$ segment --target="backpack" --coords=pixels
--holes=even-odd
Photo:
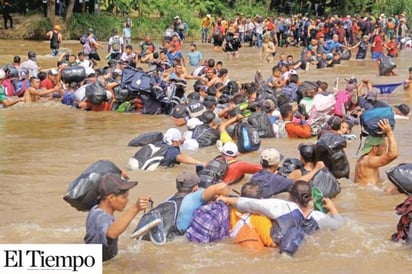
[[[88,35],[87,34],[83,34],[83,36],[82,34],[79,40],[81,45],[82,45],[86,44],[88,37]]]
[[[14,89],[14,95],[18,96],[19,97],[23,97],[26,90],[30,87],[30,83],[29,79],[21,80],[17,80],[17,79],[12,81]]]
[[[375,108],[367,110],[362,113],[360,117],[360,123],[362,130],[363,135],[369,135],[378,137],[383,135],[379,133],[381,130],[378,125],[378,121],[384,119],[388,119],[392,129],[395,127],[395,121],[394,114],[391,107],[375,107]]]
[[[412,214],[412,195],[410,195],[404,202],[400,204],[395,208],[396,212],[397,215],[401,215],[401,216],[397,225],[397,232],[393,233],[391,237],[392,241],[396,242],[400,240],[407,241],[409,245],[410,244],[412,243],[412,235],[410,235],[411,230]]]
[[[222,35],[220,27],[217,26],[214,30],[213,36],[217,36],[220,37]]]
[[[246,152],[255,151],[259,149],[260,147],[261,140],[259,136],[258,130],[250,125],[247,121],[241,121],[236,125],[235,129],[235,133],[237,141],[237,145],[239,150],[239,152]]]
[[[229,235],[229,208],[225,203],[221,201],[217,201],[202,206],[196,209],[193,215],[191,223],[186,233],[186,238],[190,241],[200,243],[207,243],[220,240]]]
[[[248,123],[252,126],[256,128],[258,131],[259,136],[262,138],[275,137],[275,135],[272,124],[270,121],[269,117],[266,113],[262,112],[253,112],[247,119]]]
[[[387,170],[386,171],[387,176],[390,181],[397,187],[398,191],[407,195],[412,195],[412,163],[402,163],[397,166],[391,168]]]
[[[208,162],[206,166],[199,172],[200,184],[201,187],[206,188],[209,186],[217,183],[223,178],[227,171],[228,167],[229,164],[223,159],[219,157],[216,157],[216,158]]]
[[[116,166],[113,162],[106,160],[99,160],[91,165],[84,171],[74,180],[70,184],[66,193],[63,198],[63,199],[73,207],[80,211],[87,211],[91,209],[94,205],[98,204],[99,188],[100,183],[102,176],[108,173],[121,174],[121,169]]]
[[[128,168],[132,170],[147,170],[151,171],[156,169],[160,164],[164,158],[166,154],[168,149],[168,145],[161,142],[154,144],[150,144],[144,145],[141,149],[137,151],[133,157],[129,159]]]
[[[119,36],[116,36],[112,37],[112,40],[111,47],[113,51],[118,52],[121,50],[121,45],[120,38]]]

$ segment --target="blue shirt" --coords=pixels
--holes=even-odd
[[[102,244],[103,252],[103,261],[109,260],[117,255],[118,251],[118,239],[111,239],[106,236],[109,226],[115,221],[114,217],[101,209],[96,204],[89,212],[86,222],[86,234],[83,241],[87,244]]]
[[[173,64],[174,59],[178,58],[183,59],[183,56],[181,52],[179,51],[174,52],[176,53],[172,53],[168,51],[167,54],[167,56],[171,65],[174,66],[174,62]]]
[[[176,224],[177,228],[180,232],[185,232],[189,227],[195,210],[204,204],[205,204],[205,202],[202,197],[205,190],[203,188],[188,194],[183,198],[181,206],[178,215]]]
[[[198,51],[193,51],[195,52],[189,52],[188,54],[189,62],[190,66],[197,67],[199,65],[202,58],[202,54]]]
[[[167,151],[163,160],[162,160],[160,164],[161,166],[172,167],[176,164],[180,164],[179,163],[176,159],[176,158],[180,153],[180,147],[170,146],[167,149]]]
[[[131,29],[127,27],[123,28],[123,34],[125,38],[130,38],[131,36]]]
[[[256,173],[251,177],[250,181],[255,182],[259,184],[262,190],[263,198],[269,198],[276,194],[288,191],[293,182],[291,179],[287,178],[275,173],[271,173],[263,168],[262,170]]]

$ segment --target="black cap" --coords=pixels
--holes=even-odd
[[[410,110],[409,106],[406,104],[401,104],[399,105],[395,105],[395,109],[396,107],[402,114],[406,116],[407,115],[409,114]]]

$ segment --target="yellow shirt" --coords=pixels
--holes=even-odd
[[[208,28],[211,24],[211,22],[209,18],[208,17],[204,17],[201,22],[201,28]]]
[[[255,214],[250,214],[250,223],[251,225],[256,231],[264,245],[268,247],[275,247],[277,246],[273,241],[271,237],[271,231],[272,223],[270,219],[265,216],[263,216]],[[236,225],[243,213],[240,212],[233,208],[232,208],[230,212],[230,230],[232,230],[235,225]]]

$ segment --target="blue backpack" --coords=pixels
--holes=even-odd
[[[237,144],[239,152],[247,152],[259,150],[261,141],[258,130],[252,126],[246,121],[241,121],[236,125],[235,130],[237,142]]]
[[[189,241],[200,243],[207,243],[220,240],[229,235],[229,209],[227,205],[221,201],[216,202],[212,202],[208,204],[202,206],[195,210],[190,226],[186,232],[186,236]]]
[[[392,129],[395,127],[395,121],[394,114],[391,107],[375,107],[375,108],[364,111],[360,117],[360,124],[362,128],[362,134],[365,135],[369,135],[377,137],[382,136],[380,132],[381,130],[378,125],[378,121],[384,119],[388,119]]]

